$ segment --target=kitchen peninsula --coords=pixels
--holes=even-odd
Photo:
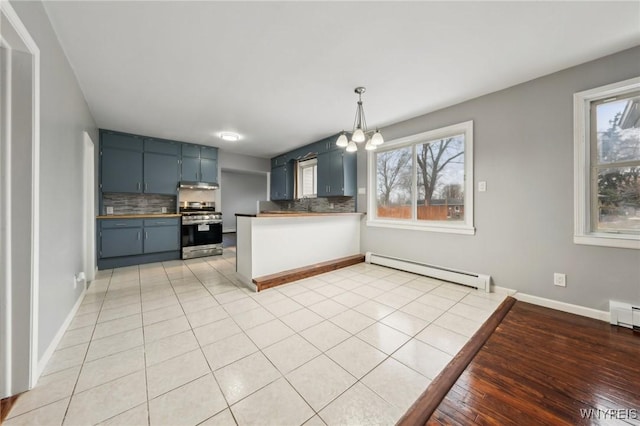
[[[240,279],[251,288],[262,289],[260,285],[256,286],[255,282],[257,278],[345,258],[360,255],[360,227],[363,213],[318,213],[296,212],[273,212],[256,214],[236,214],[237,226],[237,272]]]

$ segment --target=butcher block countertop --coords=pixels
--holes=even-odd
[[[163,213],[159,214],[137,214],[115,215],[100,215],[95,218],[99,219],[130,219],[153,218],[177,218],[181,217],[181,214],[174,214]]]
[[[332,213],[324,212],[305,212],[286,211],[282,212],[265,212],[257,214],[246,214],[236,213],[236,216],[243,217],[271,218],[305,217],[328,216],[363,216],[365,213],[353,212]]]

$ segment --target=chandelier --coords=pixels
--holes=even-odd
[[[358,149],[358,145],[366,141],[365,148],[367,150],[375,150],[377,146],[384,143],[384,139],[378,129],[374,131],[368,131],[361,97],[365,91],[365,87],[358,87],[353,91],[358,94],[358,99],[351,140],[349,141],[344,130],[338,138],[336,144],[339,147],[346,148],[346,152],[356,152]],[[371,137],[367,136],[372,133]]]

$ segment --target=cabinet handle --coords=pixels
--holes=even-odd
[[[148,239],[148,233],[149,232],[145,231],[145,240]]]
[[[137,182],[137,190],[140,190],[141,189],[141,185],[140,182]]]
[[[146,192],[148,188],[148,185],[145,181],[144,188],[145,192]]]
[[[141,235],[139,230],[137,233],[137,240],[140,240],[140,237]]]

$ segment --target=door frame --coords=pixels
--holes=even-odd
[[[12,164],[9,158],[3,156],[0,180],[0,203],[3,207],[1,212],[0,223],[6,231],[0,234],[0,243],[2,258],[3,272],[0,277],[0,292],[3,296],[0,300],[0,310],[6,312],[0,328],[0,345],[4,356],[0,357],[0,370],[5,378],[0,384],[0,396],[4,397],[35,386],[38,378],[38,329],[39,293],[39,243],[40,233],[39,229],[40,151],[40,50],[16,12],[7,0],[0,0],[0,15],[10,27],[11,33],[16,35],[23,48],[19,50],[31,56],[31,154],[30,163],[31,171],[29,184],[31,188],[30,201],[30,223],[31,239],[29,243],[30,261],[29,281],[30,287],[30,296],[26,306],[14,306],[11,297],[14,272],[11,268],[12,256],[11,250],[7,250],[11,245],[13,235],[11,231],[12,221],[10,205],[12,200],[11,183],[12,167],[19,168],[21,164]],[[11,314],[22,311],[28,313],[30,334],[29,339],[19,339],[12,334],[13,322]],[[12,359],[17,350],[29,355],[27,377],[17,377],[12,368]],[[3,153],[11,153],[12,140],[11,125],[1,140]],[[11,122],[11,99],[6,99],[1,118],[4,122],[3,128]],[[10,56],[14,46],[0,33],[3,45],[8,51]]]
[[[96,223],[95,216],[95,196],[96,192],[95,179],[95,145],[93,140],[87,131],[83,131],[83,206],[84,217],[83,238],[83,263],[85,274],[85,290],[86,284],[94,280],[96,271],[96,234],[95,229]]]

